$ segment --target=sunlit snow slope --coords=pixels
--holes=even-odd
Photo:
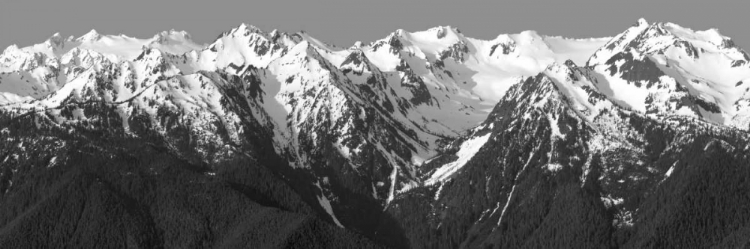
[[[703,118],[712,122],[729,125],[744,129],[750,128],[750,84],[746,84],[750,79],[750,56],[729,38],[722,35],[715,29],[696,31],[671,23],[649,23],[641,19],[636,24],[617,36],[597,51],[586,64],[594,68],[600,91],[620,104],[636,111],[656,115],[685,115]]]

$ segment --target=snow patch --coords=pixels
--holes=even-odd
[[[549,122],[550,123],[551,133],[552,140],[559,139],[564,139],[565,136],[562,134],[559,127],[558,118],[554,117],[553,116],[552,114],[548,113],[546,115]]]
[[[344,228],[344,227],[339,221],[334,214],[329,200],[323,195],[319,196],[317,196],[319,203],[330,216],[336,225],[342,228]]]
[[[440,194],[442,192],[444,184],[442,183],[441,182],[438,188],[435,193],[434,199],[435,201],[439,200]]]
[[[392,165],[393,169],[393,170],[390,176],[391,182],[389,193],[389,195],[386,201],[386,209],[388,204],[394,199],[396,190],[396,187],[399,169],[397,165]]]
[[[323,191],[323,189],[318,181],[315,184],[321,192],[321,195],[317,196],[316,196],[321,206],[329,215],[337,226],[344,228],[344,227],[339,221],[335,215],[333,211],[333,209],[330,203],[330,202]]]
[[[55,156],[51,158],[47,166],[47,168],[50,168],[55,166],[57,162],[57,157]]]
[[[668,170],[665,174],[665,179],[669,177],[670,177],[674,170],[676,165],[677,165],[677,162],[675,162]]]
[[[551,163],[546,165],[545,166],[546,170],[547,170],[554,173],[558,172],[564,167],[560,164],[556,163]]]
[[[469,139],[462,143],[460,149],[455,155],[459,157],[454,161],[444,165],[437,169],[430,178],[426,181],[425,185],[434,185],[435,183],[444,181],[451,176],[466,164],[481,148],[488,140],[492,133],[488,132],[487,134]]]

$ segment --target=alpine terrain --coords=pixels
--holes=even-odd
[[[650,23],[642,19],[613,37],[577,39],[541,35],[533,31],[500,35],[490,40],[474,39],[447,25],[417,32],[397,30],[379,40],[338,47],[301,32],[265,31],[244,23],[221,34],[210,44],[198,44],[184,31],[165,31],[146,39],[90,32],[78,38],[55,34],[42,43],[25,47],[9,46],[0,55],[0,248],[653,248],[750,248],[750,55],[716,30],[696,31],[671,23]]]

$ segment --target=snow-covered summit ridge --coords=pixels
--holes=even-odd
[[[626,72],[641,69],[628,64],[623,67],[623,58],[633,58],[644,62],[655,61],[652,72],[659,72],[648,81],[663,81],[661,74],[682,84],[663,83],[681,89],[686,83],[689,94],[699,102],[715,103],[725,115],[700,114],[720,123],[725,123],[743,112],[743,94],[733,88],[747,86],[748,55],[716,30],[696,31],[671,23],[649,23],[641,18],[635,25],[615,37],[577,39],[541,35],[534,31],[526,31],[515,34],[502,34],[491,40],[474,39],[466,36],[457,28],[450,26],[440,26],[421,31],[411,32],[401,29],[394,31],[384,38],[370,43],[357,42],[351,47],[339,47],[318,39],[304,32],[287,33],[276,30],[266,32],[257,27],[244,23],[224,33],[208,45],[197,45],[185,31],[163,31],[146,40],[120,35],[116,36],[100,34],[94,30],[77,38],[65,38],[56,33],[44,43],[22,48],[15,46],[8,47],[0,57],[0,72],[30,72],[32,76],[40,85],[60,85],[66,82],[50,82],[50,74],[35,70],[40,67],[60,68],[58,58],[71,58],[65,61],[88,61],[87,65],[107,63],[77,58],[80,50],[92,51],[111,62],[135,60],[146,49],[157,49],[163,53],[184,57],[169,59],[182,62],[173,65],[186,74],[204,70],[224,70],[238,74],[249,66],[264,68],[283,56],[292,48],[305,40],[323,59],[343,71],[354,72],[348,75],[355,82],[365,82],[369,76],[383,74],[398,95],[414,103],[413,108],[408,108],[426,118],[437,117],[452,122],[447,117],[459,114],[468,116],[465,121],[447,125],[451,135],[469,129],[485,118],[488,112],[510,87],[529,77],[542,73],[554,64],[565,64],[569,61],[576,65],[586,65],[594,68],[597,89],[621,105],[643,112],[650,111],[644,104],[651,90],[638,90],[642,94],[618,95],[614,92],[634,92],[628,89],[642,84],[617,84],[619,78],[633,76]],[[46,95],[45,91],[37,90],[35,95],[27,91],[15,92],[5,89],[21,97]],[[679,110],[680,106],[665,108],[671,110]],[[390,80],[391,75],[396,76],[401,80]],[[49,92],[57,87],[48,87]]]
[[[3,54],[0,58],[18,57],[19,53],[32,55],[37,54],[42,54],[50,58],[62,57],[66,53],[74,48],[92,50],[101,53],[114,60],[131,60],[138,56],[144,48],[156,48],[174,54],[182,54],[194,50],[199,50],[206,46],[194,42],[186,31],[177,31],[173,30],[160,32],[149,38],[143,39],[131,37],[122,34],[118,35],[103,35],[92,29],[91,31],[79,37],[75,38],[71,36],[67,38],[63,38],[60,33],[55,33],[43,43],[20,48],[16,45],[12,45],[4,50]],[[0,59],[0,66],[7,66],[5,62],[9,61]],[[11,70],[24,70],[17,68],[11,68]]]
[[[750,96],[748,92],[750,85],[744,84],[750,80],[750,55],[734,44],[731,38],[722,35],[715,29],[696,31],[671,23],[648,23],[645,19],[641,19],[634,25],[608,42],[593,54],[587,63],[595,73],[600,91],[619,104],[640,112],[660,116],[677,115],[699,117],[715,123],[729,125],[744,129],[750,128]]]
[[[642,18],[635,24],[613,38],[593,54],[587,65],[594,65],[604,63],[612,55],[611,52],[620,50],[630,47],[635,48],[644,53],[663,53],[667,49],[671,47],[682,47],[687,50],[702,50],[699,52],[721,53],[736,60],[745,59],[745,53],[735,45],[731,38],[723,35],[716,28],[700,31],[693,30],[670,22],[658,22],[650,23]],[[687,51],[694,58],[698,51]]]
[[[83,43],[91,42],[95,42],[102,38],[102,34],[101,36],[94,28],[87,33],[76,39],[76,41]]]

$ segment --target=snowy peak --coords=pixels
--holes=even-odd
[[[3,50],[3,54],[10,54],[15,53],[19,51],[20,51],[20,49],[17,44],[12,44]]]
[[[16,59],[17,61],[19,55],[23,53],[16,44],[13,44],[8,47],[4,49],[2,54],[0,54],[0,65],[7,67],[12,63],[16,62]]]
[[[219,68],[223,68],[231,65],[238,66],[246,66],[250,65],[259,68],[266,67],[269,63],[285,54],[288,49],[297,44],[296,42],[290,40],[286,35],[276,32],[275,38],[265,33],[256,27],[247,25],[243,23],[240,26],[222,34],[215,41],[202,51],[199,61],[204,69]]]
[[[559,101],[578,113],[581,118],[588,119],[592,119],[599,114],[601,110],[601,106],[596,106],[601,99],[598,99],[592,83],[585,73],[581,71],[582,69],[576,66],[574,62],[568,60],[565,64],[553,63],[541,73],[522,84],[527,84],[528,91],[532,91],[533,97],[529,100],[533,100],[532,105],[539,108],[549,101]]]
[[[82,43],[94,42],[99,40],[102,36],[94,29],[92,29],[92,30],[80,37],[75,40]]]
[[[654,23],[641,33],[636,39],[632,40],[628,46],[633,47],[646,54],[664,53],[665,50],[671,47],[681,48],[684,49],[691,58],[695,58],[699,56],[699,51],[696,49],[696,45],[704,45],[707,47],[714,46],[711,42],[712,37],[705,37],[697,36],[697,33],[670,23]],[[704,50],[704,46],[699,47]]]
[[[106,65],[112,62],[106,56],[101,53],[97,52],[93,50],[83,49],[77,47],[72,49],[59,58],[61,63],[70,67],[75,67],[90,68],[96,66],[101,66]]]
[[[356,41],[352,46],[351,48],[350,46],[350,50],[361,50],[364,45],[361,41]]]
[[[649,25],[648,21],[644,18],[639,18],[635,24],[634,23],[633,27],[644,27]]]
[[[413,32],[409,32],[403,29],[399,29],[391,33],[385,38],[375,42],[369,46],[376,52],[382,46],[387,45],[392,54],[397,55],[402,50],[410,54],[414,54],[420,57],[425,57],[425,55],[435,55],[444,50],[457,43],[464,41],[465,37],[456,29],[450,26],[439,26],[423,31]]]
[[[597,46],[601,45],[598,39],[572,39],[561,37],[545,36],[539,35],[536,31],[529,30],[516,34],[500,34],[492,41],[493,45],[489,55],[500,54],[506,55],[514,53],[519,54],[533,55],[536,57],[551,56],[568,52],[572,49],[580,49],[588,46],[584,43],[589,41],[598,42]],[[565,60],[559,60],[560,64]]]
[[[39,48],[42,47],[42,49],[35,49],[35,50],[23,48],[19,48],[15,45],[6,48],[2,54],[0,54],[0,72],[6,72],[29,71],[37,68],[48,62],[53,63],[52,52],[46,45],[43,44],[35,47]]]
[[[426,39],[429,35],[433,35],[435,39],[445,39],[450,41],[448,42],[455,42],[462,39],[463,35],[461,33],[458,29],[451,26],[437,26],[424,31],[420,31],[411,33],[406,32],[411,36],[417,35],[418,36],[424,36]],[[404,32],[403,29],[399,31]]]
[[[507,55],[515,51],[516,45],[516,41],[510,37],[510,35],[505,34],[501,34],[495,39],[489,54],[491,56],[496,53],[501,53]]]
[[[448,39],[453,39],[459,35],[460,31],[457,29],[450,26],[440,26],[430,29],[430,31],[436,32],[437,39],[442,39],[448,37]]]
[[[598,49],[611,38],[599,38],[577,39],[568,38],[557,36],[546,36],[540,35],[535,31],[529,30],[516,34],[502,34],[498,36],[490,42],[491,46],[487,56],[504,60],[515,58],[524,57],[537,61],[539,66],[533,71],[538,72],[553,62],[563,63],[567,60],[572,60],[577,64],[583,64]]]
[[[748,119],[750,111],[745,103],[748,96],[744,92],[747,88],[738,83],[750,78],[750,67],[746,67],[748,55],[729,38],[722,35],[715,29],[696,31],[671,23],[648,23],[640,20],[636,25],[621,33],[596,52],[587,63],[593,69],[598,88],[612,100],[623,106],[639,112],[655,116],[665,116],[674,115],[698,117],[714,123],[730,125],[744,129],[748,129]]]
[[[639,36],[652,25],[647,22],[644,18],[640,18],[636,23],[627,29],[623,32],[615,36],[609,41],[605,44],[593,54],[586,64],[590,66],[602,63],[609,59],[612,55],[618,51],[624,50],[629,44]]]
[[[668,53],[668,49],[677,48],[681,50],[691,58],[698,59],[702,53],[718,53],[723,54],[735,60],[741,59],[745,59],[745,53],[738,49],[730,38],[720,34],[717,29],[711,29],[703,31],[696,31],[668,22],[664,23],[660,22],[649,24],[644,19],[640,19],[636,24],[614,38],[606,44],[594,54],[587,64],[592,65],[600,64],[605,62],[613,55],[620,51],[628,49],[635,49],[642,53],[651,55]]]
[[[177,42],[181,41],[183,42],[187,41],[191,41],[191,37],[190,34],[185,31],[176,31],[173,29],[169,31],[163,31],[155,35],[152,39],[152,43],[167,44],[171,43],[172,42]]]
[[[73,41],[73,37],[71,36],[72,37],[66,39],[61,36],[60,33],[55,33],[49,38],[45,41],[45,43],[49,48],[54,50],[58,49],[63,48],[65,47],[66,43]]]
[[[243,36],[248,36],[251,34],[259,34],[265,36],[267,35],[259,28],[255,26],[246,24],[247,23],[241,23],[239,26],[228,32],[232,34]]]
[[[532,30],[526,30],[516,35],[516,39],[519,43],[523,43],[530,44],[534,43],[535,41],[542,40],[542,38],[536,31]]]
[[[225,32],[217,38],[217,40],[228,39],[239,39],[260,40],[264,40],[266,41],[271,40],[271,36],[259,28],[255,26],[246,24],[242,22],[240,25]]]

